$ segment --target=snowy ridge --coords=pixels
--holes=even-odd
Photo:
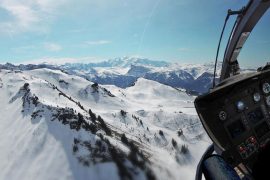
[[[20,150],[17,157],[12,157],[13,161],[4,163],[0,177],[2,179],[30,179],[38,178],[39,179],[84,179],[90,177],[97,179],[107,179],[106,171],[113,176],[113,179],[147,179],[151,177],[151,171],[146,167],[147,161],[143,154],[134,150],[136,146],[127,154],[123,151],[111,144],[110,139],[112,132],[106,125],[99,115],[96,120],[90,117],[82,105],[66,95],[54,85],[45,81],[43,85],[47,87],[47,90],[52,91],[60,96],[64,96],[65,102],[67,107],[63,108],[52,106],[48,101],[44,103],[38,97],[39,93],[37,88],[34,95],[30,87],[29,83],[25,83],[7,104],[14,105],[22,104],[21,110],[17,112],[18,120],[28,121],[30,122],[17,122],[23,126],[19,127],[13,127],[19,131],[13,131],[18,135],[24,135],[24,139],[15,140],[11,143],[26,143]],[[24,133],[17,128],[24,128],[24,124],[29,124],[33,125],[33,131],[30,126],[29,132]],[[132,159],[127,155],[133,155],[143,159],[143,161],[136,159]],[[96,173],[95,168],[101,168],[104,173]],[[55,173],[40,173],[41,168],[46,172],[52,171]],[[15,166],[20,162],[25,163],[26,166]],[[14,174],[13,170],[14,165],[19,172]],[[30,168],[29,164],[33,165],[29,171],[23,172],[23,170]],[[30,80],[31,85],[36,82],[34,77],[32,81]],[[9,144],[5,144],[5,149],[10,149],[6,145],[13,146]],[[48,135],[53,141],[48,142]],[[59,172],[63,172],[62,177],[59,177]],[[52,158],[48,162],[46,158]],[[119,178],[118,173],[121,174],[121,178]],[[20,156],[21,152],[25,156]],[[5,167],[6,163],[10,166]],[[58,146],[52,149],[56,144]],[[94,166],[98,163],[98,167]],[[3,156],[1,159],[5,159]]]
[[[2,170],[0,174],[0,179],[59,179],[85,179],[90,177],[96,179],[193,179],[196,165],[200,156],[208,144],[208,139],[195,113],[193,103],[194,97],[187,95],[186,93],[150,80],[139,78],[132,87],[124,89],[111,85],[103,86],[88,81],[77,76],[69,75],[58,70],[42,69],[21,72],[17,71],[3,70],[0,73],[1,82],[0,97],[2,101],[0,109],[2,115],[0,129],[1,135],[0,166]]]
[[[171,63],[163,61],[156,61],[143,58],[126,57],[122,57],[96,63],[90,63],[86,64],[78,63],[69,63],[61,65],[51,65],[47,64],[33,65],[20,65],[16,66],[9,63],[4,65],[0,65],[0,69],[17,70],[30,70],[43,68],[54,69],[52,70],[58,69],[66,72],[70,74],[76,75],[97,83],[107,85],[115,85],[122,88],[126,88],[131,86],[138,78],[143,77],[147,79],[156,81],[160,83],[165,84],[177,88],[185,89],[190,92],[195,92],[195,94],[203,93],[207,92],[210,86],[213,77],[214,65],[213,63],[199,64],[183,64]],[[220,73],[221,63],[218,63],[217,71],[218,75]],[[209,73],[206,78],[205,73]]]
[[[79,63],[68,63],[63,66],[66,67],[73,69],[87,70],[87,69],[95,67],[105,67],[109,68],[116,67],[120,67],[124,68],[129,67],[132,65],[153,66],[151,67],[161,67],[168,66],[169,64],[169,63],[164,61],[150,60],[146,58],[127,57],[119,57],[121,58],[116,58],[96,63],[89,63],[85,64]]]
[[[127,58],[120,58],[115,60],[115,62],[107,66],[94,67],[94,66],[89,67],[89,65],[85,64],[74,64],[74,66],[66,65],[60,66],[71,74],[78,75],[87,79],[91,81],[106,85],[106,84],[115,85],[122,88],[130,87],[136,80],[138,78],[142,77],[151,80],[177,88],[185,89],[190,92],[195,92],[195,94],[198,94],[207,92],[211,86],[213,77],[214,63],[196,64],[161,63],[159,65],[158,61],[153,61],[145,59]],[[217,66],[217,74],[220,74],[220,71],[222,64],[220,61]],[[118,62],[125,62],[124,65]],[[153,62],[151,63],[147,63],[148,61]],[[111,59],[110,62],[114,62]],[[153,63],[155,62],[158,64]]]
[[[90,81],[105,85],[115,85],[121,88],[126,88],[132,86],[137,79],[142,77],[147,79],[156,81],[163,84],[171,86],[176,88],[185,89],[192,94],[198,95],[207,92],[211,86],[213,77],[214,65],[213,63],[197,64],[182,64],[151,60],[145,58],[125,57],[108,60],[96,63],[68,63],[61,65],[51,65],[47,63],[34,65],[30,64],[26,65],[21,64],[16,66],[9,63],[4,65],[0,65],[0,69],[14,70],[21,71],[39,69],[46,68],[54,70],[60,70],[69,74],[85,78]],[[222,65],[219,61],[217,68],[217,74],[219,74]],[[217,80],[218,82],[218,75]]]

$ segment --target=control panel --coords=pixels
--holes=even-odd
[[[264,71],[246,74],[234,76],[234,77],[221,84],[209,93],[198,97],[195,101],[195,106],[202,123],[208,134],[215,144],[216,151],[224,157],[230,164],[235,165],[241,163],[252,166],[261,150],[268,142],[270,138],[270,73],[269,69]]]
[[[238,151],[241,156],[243,159],[247,159],[249,157],[259,149],[259,145],[255,137],[253,136],[252,136],[245,141],[239,145],[238,146]]]

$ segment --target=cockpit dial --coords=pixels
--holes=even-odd
[[[264,83],[262,89],[265,94],[266,94],[270,93],[270,84],[268,83]]]

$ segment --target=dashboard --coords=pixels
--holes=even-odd
[[[241,163],[251,167],[256,160],[259,153],[268,143],[270,139],[270,73],[269,69],[264,71],[245,74],[241,74],[234,77],[221,84],[217,87],[207,94],[197,97],[195,101],[195,106],[202,123],[208,134],[214,143],[216,152],[224,157],[226,161],[235,166]]]

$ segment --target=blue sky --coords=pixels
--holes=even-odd
[[[217,43],[227,10],[228,8],[238,9],[248,2],[245,0],[151,0],[31,0],[0,0],[0,63],[9,62],[15,63],[28,62],[50,61],[57,62],[92,62],[116,57],[131,56],[145,57],[151,59],[162,60],[183,63],[200,63],[214,61]],[[263,64],[267,61],[270,61],[270,36],[266,33],[270,31],[270,13],[268,12],[253,32],[244,50],[240,57],[244,64],[256,65],[259,63]],[[229,23],[229,28],[232,23]]]

